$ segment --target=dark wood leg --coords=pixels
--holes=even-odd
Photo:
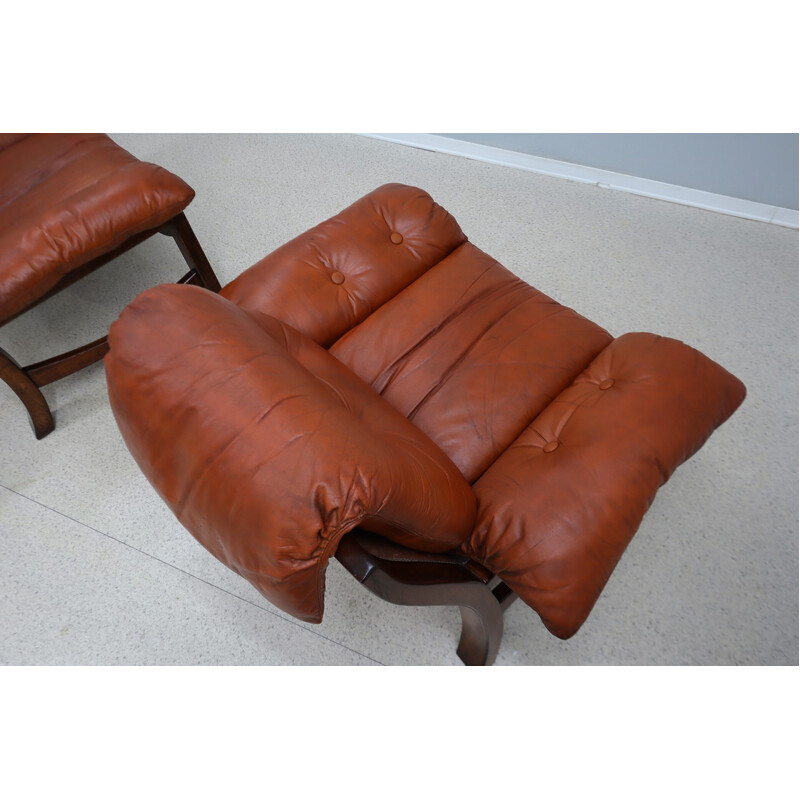
[[[471,592],[472,605],[459,604],[462,623],[462,631],[456,653],[466,666],[488,666],[494,663],[503,636],[503,612],[493,598],[490,591],[483,584],[474,584],[475,590]],[[479,592],[478,587],[484,590]]]
[[[55,429],[54,421],[48,405],[37,385],[13,359],[4,351],[0,348],[0,378],[10,386],[24,404],[29,416],[36,438],[41,439]]]
[[[212,291],[217,292],[222,288],[184,213],[181,213],[159,230],[164,234],[172,237],[175,241],[190,268],[199,277],[202,286]],[[184,283],[196,283],[187,276],[179,282]]]
[[[468,666],[489,666],[495,661],[503,635],[503,611],[517,597],[502,583],[493,590],[488,587],[492,576],[464,557],[449,554],[439,555],[421,553],[394,545],[362,531],[354,531],[344,536],[335,556],[367,589],[388,602],[403,605],[454,605],[460,608],[462,623],[462,631],[456,654]]]
[[[93,342],[23,368],[4,351],[0,349],[0,376],[14,391],[23,402],[29,414],[37,439],[42,438],[53,431],[55,426],[48,404],[38,388],[65,377],[102,359],[108,351],[107,336]],[[220,290],[221,286],[185,215],[181,213],[158,230],[174,239],[191,270],[178,282],[199,285],[216,292]],[[97,259],[70,274],[50,292],[40,299],[38,303],[153,235],[157,230],[151,230],[133,237],[116,250]]]

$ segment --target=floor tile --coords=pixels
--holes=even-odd
[[[5,489],[0,489],[0,534],[3,544],[0,583],[0,662],[4,665],[353,665],[376,663],[360,654],[263,609]]]

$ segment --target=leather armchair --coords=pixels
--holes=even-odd
[[[305,622],[322,620],[326,565],[334,554],[364,586],[393,602],[458,604],[464,624],[458,653],[466,663],[492,663],[500,645],[503,609],[518,596],[536,612],[554,635],[568,639],[584,622],[660,487],[738,407],[746,395],[743,384],[719,365],[682,342],[643,332],[618,337],[528,285],[471,243],[452,216],[421,189],[391,183],[273,252],[222,289],[219,295],[191,286],[159,286],[142,293],[111,327],[106,365],[111,405],[125,441],[145,475],[187,529],[215,556],[253,584],[270,602]]]

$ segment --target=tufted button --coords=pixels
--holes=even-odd
[[[552,452],[559,447],[559,443],[557,440],[553,440],[543,445],[543,452],[548,453]]]
[[[598,385],[600,390],[606,390],[610,388],[614,385],[614,380],[610,378],[607,378]]]
[[[403,236],[397,232],[393,232],[390,237],[391,241],[395,244],[400,244],[403,240]]]
[[[335,284],[341,284],[345,281],[345,277],[340,271],[334,271],[331,275],[331,281]]]

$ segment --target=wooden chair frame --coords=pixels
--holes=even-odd
[[[53,431],[55,426],[52,414],[40,388],[88,366],[103,358],[108,350],[107,337],[106,336],[68,352],[23,367],[0,347],[0,377],[18,396],[27,410],[36,438],[41,439]],[[217,293],[220,289],[220,284],[185,215],[183,211],[159,227],[142,232],[128,239],[120,247],[95,259],[68,273],[47,293],[3,323],[7,323],[157,233],[172,237],[191,270],[177,282],[202,286]]]
[[[466,666],[488,666],[494,663],[503,635],[503,613],[518,596],[502,581],[477,563],[457,554],[427,554],[397,545],[367,532],[357,529],[345,535],[339,543],[335,557],[364,587],[386,601],[401,605],[457,605],[461,613],[462,627],[457,654]]]

